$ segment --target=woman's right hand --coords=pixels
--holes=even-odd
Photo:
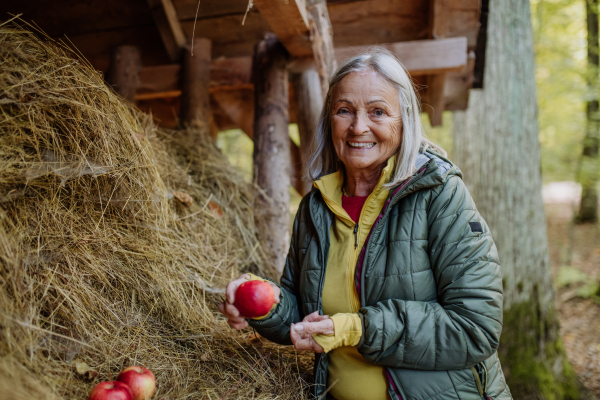
[[[247,321],[240,315],[239,311],[233,304],[235,301],[235,294],[239,286],[243,283],[251,279],[250,275],[246,274],[242,274],[237,278],[229,282],[226,287],[225,293],[226,297],[226,301],[218,305],[219,311],[228,319],[227,323],[232,329],[240,330],[248,326]],[[271,286],[274,292],[275,303],[280,303],[280,288],[273,283],[267,281]]]

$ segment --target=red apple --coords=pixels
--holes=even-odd
[[[121,382],[113,381],[108,381],[106,382],[102,382],[95,386],[90,393],[89,400],[133,400],[131,390],[127,384]]]
[[[272,308],[274,303],[274,292],[271,286],[266,282],[258,280],[253,280],[242,283],[238,288],[235,294],[234,306],[238,309],[241,315],[246,318],[254,318],[264,316],[268,314]]]
[[[117,377],[117,381],[125,383],[130,387],[132,395],[132,400],[149,400],[153,395],[155,391],[155,378],[151,371],[143,367],[137,366],[131,366],[124,369]]]

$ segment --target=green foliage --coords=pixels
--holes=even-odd
[[[582,142],[585,135],[585,100],[598,94],[588,92],[586,81],[587,68],[586,37],[586,23],[585,2],[581,0],[531,0],[536,62],[536,79],[538,94],[541,159],[544,182],[571,180],[575,180],[582,147]]]
[[[586,274],[577,268],[572,266],[564,266],[559,269],[558,274],[555,280],[555,283],[558,288],[567,287],[576,287],[575,295],[582,298],[590,298],[600,304],[600,282],[596,279]]]
[[[253,158],[254,142],[240,129],[232,129],[225,131],[219,132],[217,139],[217,145],[226,156],[228,160],[235,168],[239,170],[242,175],[247,182],[251,182],[253,178]]]

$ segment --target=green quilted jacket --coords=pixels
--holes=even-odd
[[[439,400],[512,399],[496,354],[502,327],[502,292],[501,271],[496,248],[488,227],[478,211],[462,180],[460,170],[449,161],[432,153],[423,153],[417,159],[417,172],[399,187],[392,190],[364,245],[356,269],[356,284],[361,302],[360,315],[363,327],[363,335],[357,349],[366,359],[385,367],[389,393],[393,400]],[[301,321],[305,315],[318,311],[322,314],[322,291],[328,254],[330,228],[334,217],[317,190],[313,189],[302,201],[295,219],[290,247],[281,281],[281,301],[266,319],[248,321],[261,335],[276,343],[290,345],[290,325]],[[316,354],[314,396],[319,399],[325,394],[327,382],[327,354]]]

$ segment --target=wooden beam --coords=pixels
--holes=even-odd
[[[442,114],[445,108],[444,97],[444,93],[446,78],[446,74],[442,73],[428,76],[427,83],[427,104],[423,104],[424,111],[428,113],[431,125],[433,127],[442,125]]]
[[[254,180],[261,190],[256,198],[255,214],[257,219],[264,228],[258,231],[259,239],[277,271],[282,272],[289,243],[289,226],[290,142],[288,130],[289,120],[288,101],[288,89],[287,52],[274,34],[267,34],[263,40],[257,44],[253,64],[253,75],[255,91],[254,146]]]
[[[152,12],[156,24],[158,28],[165,47],[170,58],[174,62],[180,59],[182,49],[185,45],[187,40],[177,15],[177,12],[171,0],[147,0]]]
[[[428,76],[427,87],[428,98],[429,104],[425,106],[430,120],[431,126],[438,126],[442,125],[442,116],[444,109],[444,93],[446,77],[446,72],[441,72]],[[446,37],[448,29],[448,20],[450,12],[450,0],[430,0],[430,38],[437,40]]]
[[[267,23],[287,50],[291,56],[301,57],[312,56],[312,48],[309,36],[309,29],[306,6],[306,0],[254,0],[253,3],[258,9],[262,17]]]
[[[449,26],[450,10],[450,0],[430,0],[430,38],[435,39],[446,38]]]
[[[466,38],[462,37],[445,39],[394,43],[383,46],[398,55],[411,75],[416,76],[442,72],[462,71],[467,62]],[[211,90],[218,88],[228,87],[232,89],[251,87],[251,65],[252,61],[250,57],[236,57],[234,58],[219,58],[211,62],[210,77],[210,84]],[[180,73],[181,67],[177,64],[171,64],[146,67],[142,68],[140,93],[153,92],[161,92],[170,93],[175,90],[179,90]],[[292,72],[299,73],[308,69],[315,68],[314,62],[306,58],[293,60],[290,64]],[[343,60],[367,49],[360,46],[356,48],[335,49],[336,60]]]
[[[210,93],[209,89],[211,58],[211,41],[205,38],[197,38],[194,43],[192,56],[192,46],[185,46],[182,69],[182,78],[181,117],[184,126],[189,126],[210,131]]]
[[[132,103],[134,102],[137,89],[140,85],[140,73],[142,69],[140,52],[138,48],[134,46],[123,45],[115,48],[112,54],[108,77],[108,81],[115,91],[128,101]]]
[[[466,110],[468,107],[468,102],[470,90],[473,86],[474,78],[474,73],[476,57],[474,52],[470,52],[469,55],[467,65],[463,71],[446,73],[446,79],[444,91],[444,109],[449,111]]]
[[[403,42],[381,45],[397,55],[411,75],[427,75],[437,73],[462,70],[467,62],[467,39],[464,37],[458,37],[436,40],[423,40]],[[367,50],[370,46],[359,46],[351,48],[336,49],[336,57],[339,62]]]
[[[329,86],[329,80],[335,72],[337,65],[333,41],[333,29],[329,17],[326,0],[309,0],[309,5],[308,9],[310,18],[309,19],[310,32],[312,41],[312,49],[314,61],[316,68],[319,75],[322,97],[326,96]]]

